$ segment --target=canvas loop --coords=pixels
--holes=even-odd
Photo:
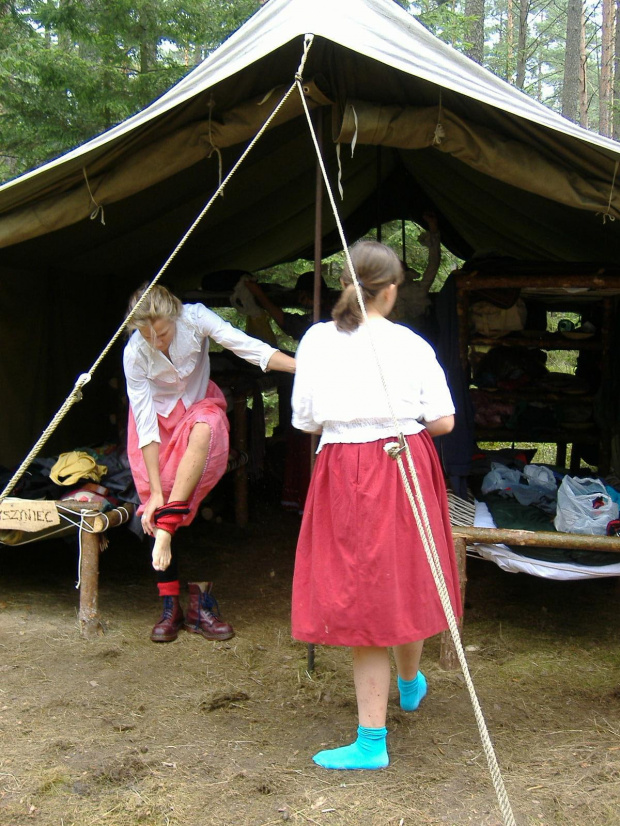
[[[218,160],[218,186],[221,186],[223,169],[223,160],[221,151],[213,141],[212,130],[212,113],[215,103],[213,97],[210,97],[208,106],[209,110],[208,125],[208,139],[210,146],[210,150],[208,154],[209,159],[214,152],[217,156]]]
[[[614,192],[615,182],[620,162],[616,161],[614,168],[614,172],[610,189],[610,192],[606,211],[602,213],[596,213],[597,215],[601,215],[603,220],[603,226],[608,218],[612,221],[612,222],[616,220],[615,216],[611,213],[611,206]]]
[[[85,167],[82,168],[84,177],[88,191],[91,201],[95,208],[91,211],[90,216],[90,220],[94,220],[100,215],[101,222],[105,227],[104,210],[103,206],[96,201],[91,190],[86,171]]]
[[[437,120],[433,136],[432,145],[440,145],[442,140],[445,136],[445,130],[441,122],[442,112],[442,94],[440,89],[439,94],[439,100]]]

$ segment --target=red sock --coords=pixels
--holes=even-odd
[[[180,583],[179,579],[174,581],[164,582],[158,582],[157,585],[160,597],[169,596],[180,596]]]

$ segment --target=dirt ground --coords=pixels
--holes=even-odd
[[[462,675],[438,667],[439,639],[428,642],[423,662],[430,692],[417,713],[399,711],[394,680],[388,717],[390,768],[377,772],[328,772],[312,764],[311,755],[322,747],[340,745],[354,738],[356,715],[348,651],[317,647],[315,671],[307,673],[306,646],[291,640],[289,630],[290,587],[298,519],[272,503],[254,504],[250,526],[242,532],[226,519],[220,525],[198,521],[177,536],[183,548],[185,580],[214,579],[223,615],[235,625],[237,637],[218,644],[184,632],[174,644],[151,644],[148,635],[159,609],[144,547],[124,528],[114,529],[101,563],[100,606],[107,633],[91,642],[80,639],[77,621],[76,543],[44,542],[17,549],[2,548],[0,607],[0,825],[38,824],[42,826],[149,826],[313,824],[322,826],[456,824],[499,826],[502,822]],[[620,592],[616,580],[563,583],[504,573],[490,563],[473,560],[468,563],[469,582],[464,637],[470,668],[518,825],[609,826],[620,823]]]

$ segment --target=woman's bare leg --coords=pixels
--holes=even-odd
[[[390,680],[390,666],[388,649],[378,647],[354,647],[353,652],[353,665],[359,720],[357,740],[349,745],[319,752],[313,758],[314,762],[327,769],[381,769],[390,764],[386,746],[386,736],[387,732],[385,727]]]
[[[353,647],[353,666],[359,721],[360,725],[373,728],[380,728],[385,726],[390,682],[390,667],[388,649],[379,647],[364,647]]]
[[[427,682],[425,677],[419,670],[419,666],[424,640],[421,640],[393,647],[398,673],[398,685],[400,697],[400,706],[404,711],[411,712],[416,710],[427,693]]]
[[[211,427],[208,423],[198,422],[191,429],[187,448],[179,464],[172,489],[170,494],[169,501],[186,501],[190,499],[196,488],[204,471],[209,452],[211,440]],[[162,571],[167,569],[171,561],[171,546],[172,536],[169,532],[162,529],[155,529],[155,541],[152,554],[153,568]]]
[[[409,681],[415,679],[419,669],[419,665],[424,644],[424,640],[421,640],[397,646],[394,646],[393,650],[398,673],[398,675],[401,679]]]

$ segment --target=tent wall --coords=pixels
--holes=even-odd
[[[0,407],[0,465],[11,467],[23,459],[72,389],[78,376],[88,369],[109,337],[114,302],[97,290],[95,282],[75,277],[61,277],[59,273],[44,272],[37,274],[1,269],[2,287],[0,294],[0,312],[3,322],[0,328],[0,385],[3,389],[3,401]],[[41,455],[47,455],[115,437],[116,425],[109,418],[117,413],[118,393],[109,383],[120,372],[119,351],[111,354],[85,392],[83,401],[74,406]]]

